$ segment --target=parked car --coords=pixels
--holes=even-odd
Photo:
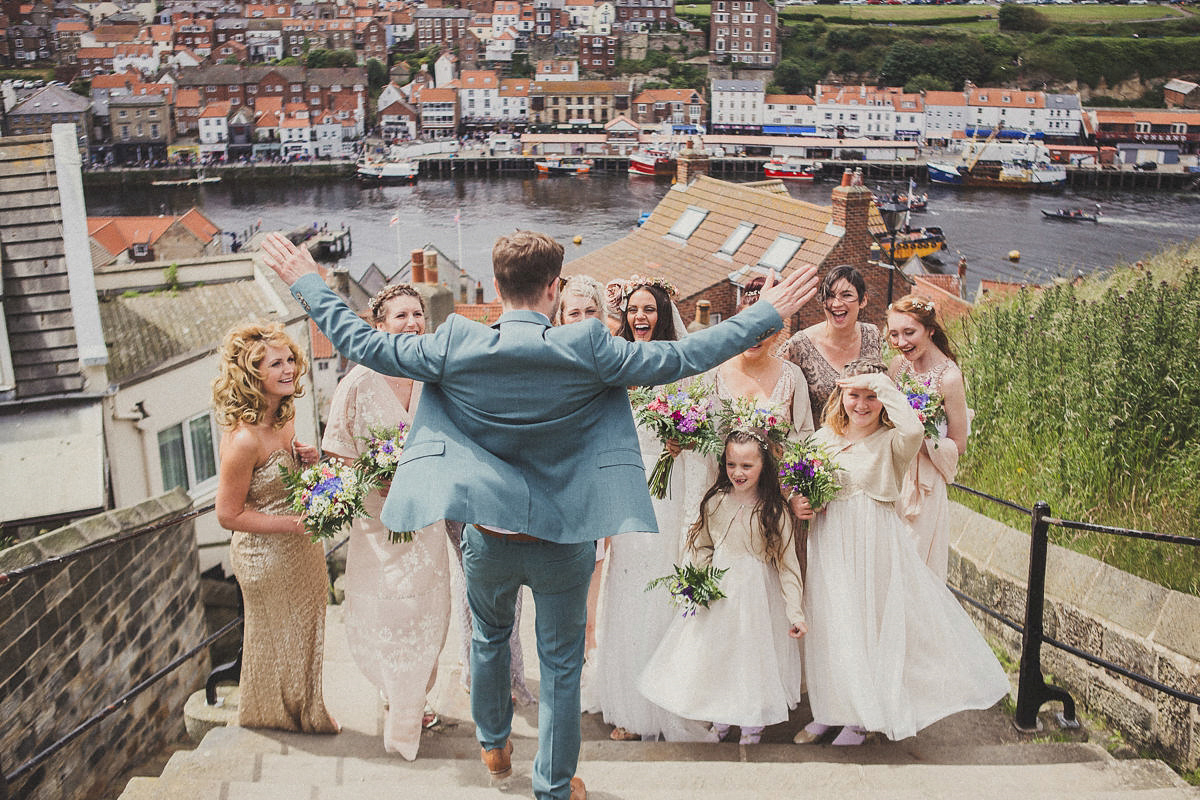
[[[1158,165],[1157,162],[1151,161],[1145,161],[1134,164],[1134,170],[1141,171],[1155,171]]]

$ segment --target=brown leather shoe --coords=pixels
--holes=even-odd
[[[572,777],[570,784],[571,791],[569,800],[587,800],[587,790],[583,780],[577,777]]]
[[[481,759],[493,779],[503,779],[512,775],[511,762],[512,744],[510,739],[503,748],[481,749]]]

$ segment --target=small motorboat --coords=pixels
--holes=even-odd
[[[877,206],[888,206],[912,212],[923,212],[927,210],[928,200],[928,195],[903,194],[895,193],[891,195],[875,194],[875,201]]]
[[[588,174],[594,163],[590,160],[577,156],[548,156],[534,163],[539,174],[555,175],[560,174]]]
[[[1087,222],[1098,223],[1099,216],[1102,215],[1098,204],[1095,211],[1090,213],[1082,209],[1066,209],[1050,210],[1042,209],[1041,212],[1045,218],[1074,222]]]
[[[905,228],[896,232],[894,236],[878,236],[877,242],[881,250],[889,259],[893,257],[893,245],[895,250],[894,257],[895,263],[902,263],[915,256],[927,258],[940,251],[947,249],[945,235],[940,227],[931,226],[918,229]]]

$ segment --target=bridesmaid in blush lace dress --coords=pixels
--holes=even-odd
[[[220,525],[234,532],[231,541],[231,563],[244,597],[243,660],[240,685],[239,725],[311,733],[337,733],[339,728],[326,709],[322,692],[322,662],[327,583],[323,546],[311,541],[298,515],[289,512],[288,493],[278,467],[293,468],[317,461],[316,447],[295,442],[293,398],[303,391],[296,383],[306,370],[303,355],[279,323],[243,325],[227,333],[219,354],[219,374],[213,385],[214,407],[223,430],[215,511]]]
[[[387,704],[383,735],[385,749],[412,761],[417,756],[422,726],[434,724],[437,716],[426,710],[426,696],[436,680],[438,657],[445,642],[450,614],[449,560],[442,521],[416,532],[411,543],[391,543],[388,531],[379,520],[387,488],[368,496],[365,504],[370,517],[356,519],[351,529],[346,568],[345,599],[346,630],[352,656],[362,672],[380,691]],[[332,400],[328,424],[322,443],[324,451],[348,462],[356,459],[372,430],[412,423],[422,385],[409,379],[382,375],[358,364],[340,382]],[[388,285],[370,301],[371,320],[377,329],[394,334],[425,333],[424,299],[409,285]]]
[[[875,325],[859,321],[858,317],[866,302],[866,284],[861,274],[853,266],[843,265],[832,268],[823,279],[817,298],[824,310],[825,320],[795,334],[786,345],[786,358],[801,368],[807,381],[814,420],[819,420],[845,366],[855,360],[879,360],[881,353],[881,334]]]

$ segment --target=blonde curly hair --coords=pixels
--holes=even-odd
[[[241,424],[256,425],[265,422],[268,402],[263,389],[263,377],[261,367],[268,346],[290,349],[296,363],[295,391],[282,399],[271,425],[277,429],[295,417],[294,397],[303,396],[303,387],[299,380],[307,371],[307,362],[298,345],[286,332],[282,323],[243,323],[228,331],[219,351],[219,374],[212,384],[213,404],[218,423],[223,429],[230,430]]]

